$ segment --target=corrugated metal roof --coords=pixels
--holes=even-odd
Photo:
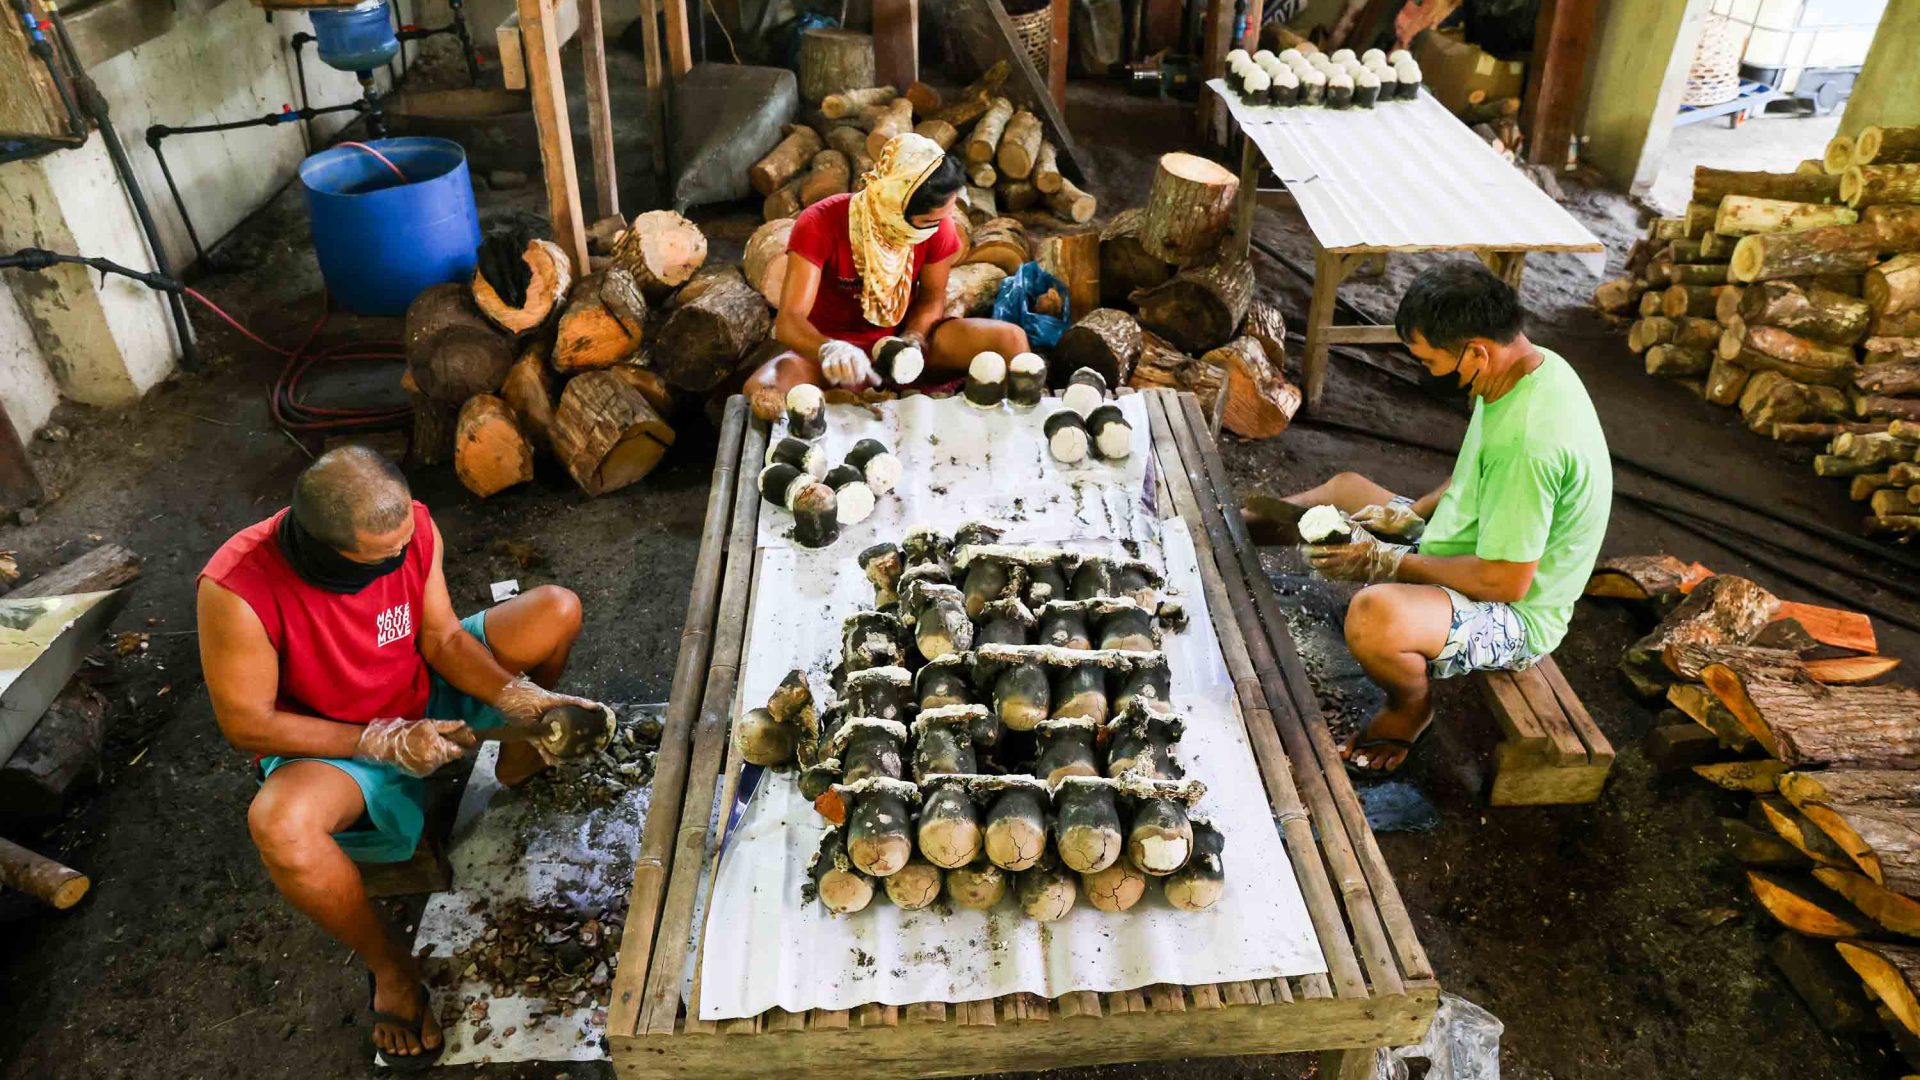
[[[1217,79],[1208,83],[1228,101],[1230,111],[1296,200],[1321,246],[1330,249],[1421,250],[1479,248],[1603,253],[1585,262],[1597,273],[1604,258],[1602,242],[1423,90],[1416,100],[1383,103],[1371,109],[1332,110],[1320,107],[1248,107]]]

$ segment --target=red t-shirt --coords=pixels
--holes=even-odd
[[[278,709],[354,724],[385,718],[422,719],[430,690],[429,670],[416,642],[434,551],[433,524],[425,506],[413,502],[415,533],[401,567],[352,595],[323,590],[302,581],[281,551],[274,534],[287,509],[234,535],[210,560],[201,575],[241,597],[258,616],[279,658]]]
[[[808,320],[824,335],[868,348],[877,341],[896,332],[898,327],[878,327],[867,321],[861,305],[862,281],[855,264],[848,222],[851,193],[829,196],[800,213],[789,237],[789,251],[822,268],[822,277]],[[962,242],[950,217],[942,221],[932,238],[914,248],[912,270],[916,280],[926,263],[943,261],[959,252]]]

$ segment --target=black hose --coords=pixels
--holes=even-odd
[[[132,203],[158,273],[169,278],[173,277],[156,224],[124,146],[111,122],[110,107],[89,74],[77,62],[77,54],[58,8],[49,6],[48,15],[62,52],[74,65],[76,89],[80,105],[91,118],[100,131],[116,171]],[[183,300],[178,291],[170,290],[165,292],[182,353],[180,366],[192,372],[200,367],[199,356]]]

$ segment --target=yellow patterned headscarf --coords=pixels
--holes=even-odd
[[[912,273],[913,247],[932,238],[938,229],[916,229],[905,219],[905,208],[914,192],[942,161],[944,152],[935,141],[914,133],[904,133],[886,143],[873,169],[864,176],[864,188],[850,198],[849,229],[854,262],[863,282],[861,302],[864,317],[875,326],[894,328],[902,321],[910,304],[914,285]]]

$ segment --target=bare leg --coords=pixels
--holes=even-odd
[[[1395,494],[1357,472],[1338,473],[1318,486],[1283,497],[1255,493],[1244,500],[1241,509],[1243,519],[1256,543],[1265,546],[1300,542],[1296,527],[1301,511],[1316,505],[1333,505],[1344,513],[1351,514],[1368,505],[1386,505]]]
[[[248,823],[254,841],[277,890],[332,938],[346,945],[367,964],[375,979],[374,1009],[403,1017],[418,1017],[422,1008],[419,967],[407,948],[392,937],[365,894],[360,872],[330,835],[350,827],[365,810],[358,784],[344,771],[319,761],[295,761],[279,767],[267,779],[249,807]],[[389,1022],[376,1023],[373,1042],[388,1056],[413,1056],[442,1042],[439,1024],[428,1008],[421,1036]]]
[[[928,373],[950,379],[963,377],[975,356],[984,351],[996,352],[1009,359],[1020,353],[1030,351],[1030,343],[1024,329],[1014,323],[982,318],[953,318],[936,325],[928,341]]]
[[[1350,603],[1344,627],[1348,647],[1369,677],[1387,693],[1387,705],[1365,728],[1348,739],[1341,753],[1359,767],[1384,773],[1392,771],[1406,758],[1408,749],[1397,747],[1356,748],[1359,742],[1370,739],[1414,740],[1432,718],[1431,689],[1426,664],[1442,650],[1451,624],[1452,606],[1445,592],[1434,586],[1380,583],[1361,590]]]
[[[746,380],[743,390],[756,417],[769,423],[777,419],[784,413],[786,395],[795,386],[808,383],[825,388],[827,384],[824,374],[817,360],[805,358],[796,352],[787,351],[766,362]]]
[[[544,584],[488,610],[486,621],[488,645],[502,667],[515,674],[525,673],[537,684],[550,689],[558,685],[581,627],[581,606],[578,597],[568,589]],[[495,773],[506,786],[516,786],[545,768],[545,762],[529,744],[503,743]]]

